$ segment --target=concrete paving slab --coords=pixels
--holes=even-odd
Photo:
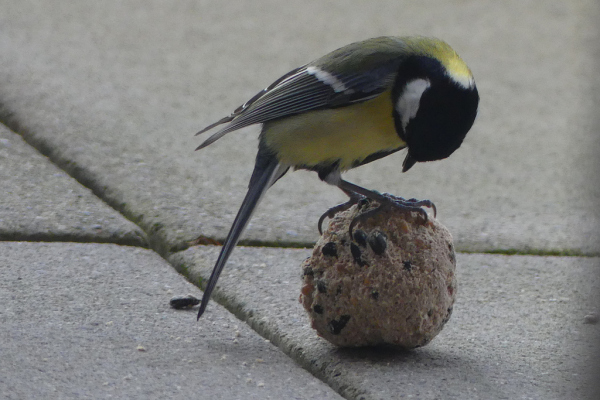
[[[593,390],[599,376],[600,324],[586,324],[585,316],[600,309],[600,258],[546,257],[457,254],[458,295],[452,317],[441,333],[427,346],[408,352],[385,349],[338,349],[315,335],[298,300],[301,286],[301,261],[310,255],[310,250],[257,248],[238,248],[221,278],[216,293],[221,302],[316,375],[349,398],[374,399],[420,398],[427,399],[595,399]],[[194,282],[207,276],[219,249],[215,247],[195,247],[172,256],[171,261]],[[206,313],[215,312],[212,304]],[[200,320],[199,325],[211,322]]]
[[[80,241],[108,242],[147,247],[146,235],[141,229],[103,202],[88,189],[83,186],[25,142],[20,136],[0,124],[0,240]]]
[[[220,307],[212,307],[210,317],[197,325],[193,312],[177,311],[169,308],[169,299],[175,293],[199,294],[199,290],[187,282],[162,259],[150,250],[106,244],[40,243],[2,242],[0,248],[0,396],[4,399],[79,399],[83,398],[178,399],[341,399],[337,393],[296,364],[275,347]]]
[[[407,174],[399,174],[402,155],[392,156],[348,174],[348,178],[368,187],[410,197],[429,198],[437,204],[440,218],[455,235],[458,249],[598,252],[599,245],[595,235],[600,213],[595,204],[600,196],[595,177],[598,147],[592,116],[599,107],[600,77],[596,72],[598,3],[593,0],[474,1],[356,1],[343,5],[315,0],[292,4],[267,1],[210,3],[193,1],[53,2],[3,0],[0,18],[0,119],[141,226],[169,243],[167,251],[199,235],[224,237],[242,199],[253,164],[258,127],[233,134],[199,153],[192,152],[201,139],[191,137],[197,130],[228,113],[281,74],[346,43],[379,35],[425,34],[439,36],[450,42],[470,65],[477,80],[482,99],[479,119],[461,149],[446,161],[419,165]],[[266,197],[247,232],[247,240],[310,243],[316,239],[316,220],[323,210],[345,199],[339,191],[319,182],[314,174],[299,172],[281,180]]]

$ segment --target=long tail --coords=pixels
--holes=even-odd
[[[257,163],[251,179],[248,191],[240,208],[222,248],[219,256],[206,286],[198,314],[198,319],[203,315],[219,277],[232,251],[238,242],[240,237],[247,225],[256,207],[269,187],[287,171],[288,167],[280,165],[275,158],[267,160],[263,159],[261,163]]]

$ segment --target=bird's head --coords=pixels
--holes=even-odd
[[[400,65],[392,94],[394,101],[394,116],[396,128],[402,139],[407,143],[408,153],[403,164],[403,171],[407,171],[417,162],[438,160],[448,157],[459,147],[473,124],[477,114],[479,95],[472,74],[466,65],[446,43],[432,39],[418,39],[422,41],[409,44],[410,53]]]

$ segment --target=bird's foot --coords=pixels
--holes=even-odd
[[[333,219],[336,214],[347,210],[354,205],[360,202],[364,201],[368,201],[368,199],[361,195],[357,195],[353,194],[347,202],[337,205],[328,209],[325,213],[320,216],[318,223],[318,229],[321,236],[323,232],[322,229],[322,224],[325,218]]]
[[[434,217],[436,216],[437,212],[435,205],[431,200],[419,200],[412,198],[407,200],[401,197],[398,197],[385,193],[381,199],[376,200],[379,204],[376,208],[363,212],[354,218],[350,224],[349,228],[349,232],[351,239],[353,236],[353,229],[356,224],[360,222],[364,222],[369,219],[372,218],[382,211],[386,211],[393,208],[406,212],[418,212],[424,220],[424,222],[428,222],[428,214],[422,207],[432,208]]]

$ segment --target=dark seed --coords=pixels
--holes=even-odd
[[[354,258],[360,258],[362,254],[361,250],[360,249],[355,243],[351,243],[350,245],[351,253],[352,254]]]
[[[338,256],[337,251],[337,247],[335,243],[333,242],[328,242],[322,247],[321,251],[323,255],[328,256],[336,257]]]
[[[584,316],[584,324],[597,324],[600,320],[600,318],[598,314],[596,313],[590,313]]]
[[[197,298],[191,295],[186,295],[188,296],[176,296],[170,299],[170,306],[175,309],[181,309],[191,307],[199,304],[200,300]]]
[[[379,294],[377,291],[373,291],[371,292],[371,296],[374,300],[378,300]]]
[[[407,271],[411,271],[412,267],[412,265],[410,261],[404,261],[403,264],[404,269]]]
[[[318,280],[317,283],[317,288],[320,294],[321,293],[326,293],[327,289],[327,287],[326,283],[322,280]]]
[[[305,267],[303,271],[303,276],[314,276],[314,272],[312,268],[310,267]]]
[[[454,248],[452,243],[449,243],[448,245],[450,258],[451,262],[455,263],[455,253]]]
[[[379,231],[375,231],[370,235],[368,241],[369,245],[375,254],[380,255],[384,253],[387,247],[387,236],[383,233]]]
[[[447,323],[452,315],[453,307],[451,307],[447,309],[447,314],[445,318],[443,319],[442,324],[442,325]]]
[[[365,264],[361,258],[362,253],[361,252],[361,251],[357,245],[353,243],[351,243],[350,247],[351,253],[353,257],[355,262],[360,266],[364,266]]]
[[[319,305],[315,305],[313,308],[313,311],[318,314],[322,314],[324,310],[323,311],[323,307]]]
[[[358,245],[362,247],[366,247],[367,241],[367,236],[365,232],[361,230],[357,230],[353,232],[354,240]]]
[[[340,334],[342,329],[346,326],[351,317],[350,315],[343,315],[341,316],[340,316],[339,320],[333,320],[329,322],[328,326],[332,334],[336,335]]]

